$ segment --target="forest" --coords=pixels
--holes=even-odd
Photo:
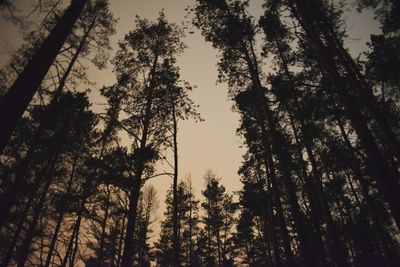
[[[18,30],[22,37],[7,55],[1,49],[0,84],[0,267],[15,266],[109,267],[182,266],[231,267],[235,266],[300,267],[388,267],[400,265],[400,2],[395,0],[195,0],[180,3],[185,20],[180,23],[172,22],[167,11],[160,7],[156,20],[135,13],[136,0],[131,3],[130,23],[115,46],[112,41],[118,30],[118,15],[110,8],[119,4],[122,11],[128,1],[88,0],[0,0],[0,23]],[[181,123],[208,125],[200,110],[208,102],[199,104],[193,94],[201,88],[186,79],[182,72],[191,72],[190,66],[181,67],[180,59],[187,51],[186,36],[198,33],[215,54],[216,71],[206,78],[222,86],[225,99],[238,119],[236,132],[231,133],[239,138],[243,151],[240,165],[231,164],[232,171],[238,174],[239,190],[228,190],[229,177],[221,178],[218,168],[209,168],[200,176],[190,177],[182,171],[181,137],[189,134],[182,131]],[[369,34],[362,52],[357,55],[348,48],[351,27],[347,17],[366,12],[379,29]],[[162,189],[151,183],[157,178],[167,182],[166,197],[158,192]],[[114,77],[110,85],[97,84],[104,72]],[[256,1],[260,5],[256,13],[252,7]],[[195,157],[198,151],[191,151],[186,157]],[[9,35],[1,33],[1,40]],[[157,2],[148,0],[149,6]]]

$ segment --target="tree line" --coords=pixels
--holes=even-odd
[[[233,194],[228,193],[215,173],[207,171],[201,200],[197,199],[190,179],[184,180],[179,170],[178,128],[182,120],[202,121],[197,105],[189,98],[194,86],[181,78],[177,59],[186,49],[184,28],[168,21],[162,11],[154,22],[137,16],[131,31],[125,34],[111,60],[110,37],[114,34],[116,21],[106,0],[72,0],[66,6],[61,0],[34,1],[34,12],[41,12],[43,19],[35,30],[25,30],[23,42],[0,71],[0,184],[0,266],[75,266],[81,261],[90,266],[180,266],[396,266],[400,259],[398,238],[400,219],[399,129],[400,6],[396,0],[354,0],[352,9],[373,11],[381,32],[371,36],[367,51],[355,59],[343,45],[347,35],[345,19],[346,2],[319,0],[267,0],[263,2],[263,15],[256,19],[249,11],[250,0],[197,0],[189,10],[193,24],[218,53],[218,82],[226,84],[233,108],[240,116],[240,125],[237,131],[247,149],[238,172],[244,187]],[[105,102],[103,108],[95,107],[88,88],[93,86],[86,73],[89,64],[100,69],[112,63],[116,83],[98,89]],[[159,235],[155,238],[152,233],[159,204],[156,189],[147,181],[160,176],[171,181]],[[14,13],[16,6],[10,1],[0,1],[0,10],[11,16],[14,23],[21,23]],[[162,161],[171,167],[171,172],[159,172],[156,167]]]

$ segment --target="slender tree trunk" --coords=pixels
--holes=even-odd
[[[180,243],[178,231],[178,202],[179,204],[177,188],[178,190],[178,154],[177,133],[178,129],[177,128],[177,122],[175,106],[175,101],[174,96],[170,90],[170,97],[172,110],[173,126],[173,142],[174,164],[173,189],[173,219],[172,217],[173,223],[173,247],[174,263],[174,267],[180,267]]]
[[[321,211],[321,205],[320,197],[318,197],[318,193],[320,193],[315,186],[318,182],[315,180],[320,176],[315,176],[315,171],[316,165],[313,165],[314,176],[308,176],[305,163],[303,159],[302,150],[300,146],[300,142],[296,127],[294,122],[292,109],[290,108],[286,98],[282,98],[281,101],[284,107],[287,109],[297,145],[298,149],[299,156],[299,160],[302,161],[301,167],[306,186],[306,191],[310,202],[312,217],[315,226],[317,246],[319,251],[318,255],[315,256],[317,261],[322,265],[327,266],[326,257],[324,248],[322,240],[322,232],[320,226],[320,222],[324,221],[323,214]],[[293,90],[295,89],[295,85],[292,79],[292,75],[290,74],[288,62],[287,61],[280,41],[276,39],[275,43],[282,66],[284,73],[289,82],[289,87]],[[304,131],[305,127],[304,122],[302,118],[300,118],[300,123],[303,134],[303,136],[308,136]],[[293,98],[297,107],[300,107],[296,97]],[[307,146],[307,153],[311,153],[310,147],[311,146]],[[334,238],[339,238],[335,236]]]
[[[13,131],[27,107],[37,90],[68,36],[71,32],[74,24],[79,17],[85,5],[88,0],[72,0],[70,5],[36,53],[11,87],[1,100],[0,105],[0,124],[2,128],[0,132],[0,154],[8,143],[11,135]]]
[[[263,151],[264,160],[264,164],[267,171],[267,179],[265,180],[268,188],[269,193],[268,198],[264,197],[263,203],[267,203],[264,206],[262,220],[265,244],[266,255],[266,263],[269,258],[272,266],[281,266],[281,262],[280,258],[277,238],[277,234],[275,230],[277,225],[273,208],[274,203],[275,191],[279,188],[273,188],[271,182],[271,177],[274,176],[275,170],[274,165],[269,163],[272,159],[266,154],[271,150],[269,149]],[[281,231],[285,236],[285,240],[289,240],[289,239],[286,227],[286,222],[283,222],[284,228],[280,225]],[[267,146],[266,138],[265,129],[261,128],[262,134],[263,146]],[[290,252],[289,259],[289,264],[292,256],[290,248],[290,242],[284,246],[285,249],[289,248]],[[257,161],[258,169],[261,169],[262,162]],[[275,205],[281,205],[280,200]],[[259,173],[260,181],[262,176]],[[273,244],[268,247],[268,243]],[[272,169],[273,170],[269,169],[271,164]],[[275,178],[273,177],[274,181],[275,183]],[[278,196],[279,200],[281,196]],[[277,212],[279,217],[279,212]],[[268,223],[268,218],[270,222]],[[271,242],[268,241],[271,239]]]
[[[118,253],[117,262],[117,266],[120,266],[122,259],[122,252],[124,236],[125,224],[125,217],[123,217],[122,221],[121,232],[119,241],[118,246]]]
[[[72,251],[73,247],[75,238],[78,238],[81,223],[87,199],[85,196],[83,200],[82,198],[81,204],[79,209],[77,218],[74,224],[74,225],[68,245],[63,259],[61,263],[61,267],[65,267],[67,264],[70,257],[70,254],[74,252]]]
[[[27,216],[29,209],[33,206],[34,211],[35,209],[34,203],[32,204],[36,194],[40,189],[42,182],[46,182],[46,179],[42,178],[49,175],[51,176],[47,177],[47,183],[51,184],[53,179],[52,175],[55,165],[64,146],[64,142],[59,142],[62,144],[53,144],[54,148],[51,153],[49,158],[50,160],[39,174],[36,177],[34,188],[30,192],[29,200],[25,206],[25,211],[24,211],[11,243],[8,251],[5,257],[2,262],[2,266],[6,266],[11,258],[13,250],[16,244],[17,240],[20,236],[25,220],[27,220]],[[70,126],[66,126],[66,127],[60,130],[55,137],[55,140],[64,140],[65,134]],[[36,224],[35,220],[32,220],[32,223]],[[28,238],[23,239],[28,241]]]
[[[221,267],[221,261],[222,263],[221,257],[222,259],[221,254],[221,242],[219,229],[216,233],[217,245],[217,251],[218,263],[218,267]]]
[[[323,215],[325,221],[327,225],[327,229],[329,238],[329,242],[331,243],[331,251],[333,258],[332,260],[338,264],[338,266],[350,266],[347,260],[347,254],[341,240],[339,233],[338,233],[336,224],[332,218],[330,208],[328,203],[327,203],[321,182],[322,176],[318,169],[319,169],[311,147],[310,143],[306,141],[305,143],[308,156],[312,165],[312,169],[315,177],[319,178],[314,182],[316,183],[315,187],[316,191],[319,195],[318,199],[321,205],[321,211]]]
[[[189,179],[188,184],[190,197],[189,202],[190,200],[189,209],[189,256],[188,254],[189,258],[188,261],[190,266],[193,265],[193,224],[193,207],[192,192],[192,188],[191,179]]]
[[[102,221],[101,228],[101,234],[99,248],[98,262],[98,266],[101,267],[103,262],[103,254],[105,237],[106,233],[106,229],[109,212],[110,198],[111,190],[109,189],[109,185],[107,185],[107,194],[105,208],[105,212],[104,217]]]
[[[267,123],[270,130],[269,134],[271,135],[272,143],[271,153],[275,153],[280,163],[282,175],[285,186],[290,202],[290,207],[295,223],[295,227],[298,232],[300,243],[300,248],[302,252],[304,261],[307,266],[314,266],[315,262],[312,251],[312,246],[308,237],[308,233],[303,214],[301,213],[299,205],[297,201],[296,190],[295,186],[291,178],[290,167],[292,164],[291,156],[285,151],[281,147],[277,147],[276,144],[280,144],[284,140],[284,136],[279,132],[268,100],[264,93],[264,89],[261,83],[259,75],[260,71],[257,62],[257,58],[252,43],[251,38],[249,41],[249,45],[247,45],[242,41],[240,49],[244,56],[248,67],[250,76],[253,84],[253,89],[255,94],[260,101],[258,104],[265,115],[265,120]]]
[[[78,249],[79,250],[78,246],[79,248],[79,227],[78,229],[75,236],[75,242],[72,253],[70,258],[69,267],[74,267],[75,263],[75,260]]]
[[[291,156],[284,151],[282,147],[278,147],[277,144],[284,143],[284,136],[279,131],[272,113],[269,106],[269,102],[266,98],[262,90],[262,86],[258,76],[257,72],[252,73],[255,93],[259,99],[263,101],[260,105],[265,113],[267,124],[268,122],[269,133],[273,141],[271,151],[272,153],[276,154],[281,166],[280,171],[282,172],[282,176],[285,187],[290,203],[290,209],[294,219],[295,227],[298,232],[303,259],[306,266],[314,266],[315,262],[312,251],[312,246],[308,237],[308,233],[303,214],[301,213],[299,205],[297,201],[296,190],[295,186],[291,178],[290,167],[292,164]],[[250,67],[253,71],[257,68]]]
[[[133,188],[131,191],[129,200],[128,219],[124,241],[124,248],[122,257],[121,262],[121,267],[131,267],[133,259],[133,250],[134,232],[137,216],[137,206],[139,198],[140,190],[141,186],[141,182],[135,179]]]

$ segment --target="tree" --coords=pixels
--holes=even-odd
[[[180,240],[179,253],[181,266],[196,266],[195,251],[196,250],[194,241],[198,234],[200,218],[198,213],[199,209],[198,205],[199,201],[195,199],[191,188],[190,181],[185,182],[181,181],[178,186],[177,191],[178,209],[176,222],[178,226],[178,239]],[[174,215],[174,199],[173,184],[168,191],[166,200],[167,208],[164,214],[165,219],[161,222],[161,231],[159,239],[155,244],[155,255],[157,262],[160,266],[169,266],[173,265],[175,261],[174,256],[174,235],[173,231],[175,218]]]
[[[165,79],[174,57],[184,47],[180,40],[181,30],[173,24],[169,24],[161,12],[158,21],[154,23],[140,18],[136,20],[137,28],[126,35],[124,41],[120,42],[120,49],[117,53],[115,60],[115,71],[117,75],[118,86],[114,87],[116,93],[123,93],[125,97],[121,104],[121,110],[126,111],[127,118],[121,121],[119,126],[133,139],[132,148],[132,165],[128,164],[132,169],[129,188],[130,200],[126,233],[124,243],[124,251],[121,266],[130,266],[133,258],[133,248],[134,232],[137,216],[137,205],[139,198],[139,193],[146,177],[150,177],[153,172],[153,164],[160,158],[159,152],[168,139],[166,132],[171,116],[168,112],[168,89],[171,85],[170,81],[171,77]]]
[[[92,48],[96,47],[97,52],[92,61],[99,67],[104,66],[104,61],[107,57],[107,52],[109,40],[109,35],[113,33],[115,21],[106,7],[106,2],[99,1],[94,4],[88,4],[82,16],[78,21],[78,26],[74,29],[72,37],[67,41],[70,45],[68,50],[72,51],[72,55],[63,55],[70,59],[66,67],[55,65],[58,74],[60,69],[66,69],[60,78],[58,77],[59,81],[55,86],[54,90],[50,97],[50,103],[48,106],[48,115],[40,121],[33,139],[24,159],[20,164],[21,165],[16,178],[9,188],[5,189],[2,198],[2,204],[0,209],[4,215],[0,221],[0,225],[4,222],[10,209],[17,196],[20,189],[20,185],[23,181],[30,163],[30,159],[33,155],[40,140],[39,140],[47,126],[48,122],[54,120],[54,114],[53,110],[58,100],[61,93],[65,88],[67,84],[67,80],[72,76],[76,78],[84,79],[85,75],[78,71],[78,74],[74,73],[76,63],[80,57],[88,56],[92,50],[88,47]],[[12,60],[10,68],[15,69],[14,63],[18,64],[17,60]],[[3,78],[12,80],[12,76],[8,75]],[[30,49],[27,52],[28,56],[32,51]],[[15,58],[18,60],[18,56]]]
[[[231,195],[225,193],[225,187],[219,184],[219,181],[213,172],[210,169],[205,175],[206,188],[201,192],[205,198],[201,205],[204,210],[205,214],[202,218],[202,221],[205,227],[207,234],[207,251],[208,257],[207,262],[208,266],[216,260],[218,266],[231,266],[234,259],[234,254],[232,242],[232,228],[235,221],[236,203],[234,203]]]
[[[12,133],[17,124],[47,72],[69,34],[72,30],[73,26],[86,4],[87,0],[73,0],[61,19],[59,20],[57,24],[30,61],[18,78],[2,98],[0,104],[0,111],[3,115],[0,119],[0,124],[2,128],[0,139],[0,153],[7,144]],[[4,114],[8,114],[6,117]]]

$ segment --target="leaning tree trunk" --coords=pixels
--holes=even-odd
[[[68,36],[71,32],[74,24],[79,17],[85,5],[88,0],[72,0],[70,5],[41,46],[18,77],[17,79],[0,101],[0,124],[2,128],[0,132],[0,154],[8,143],[13,131],[44,78],[49,69]]]

